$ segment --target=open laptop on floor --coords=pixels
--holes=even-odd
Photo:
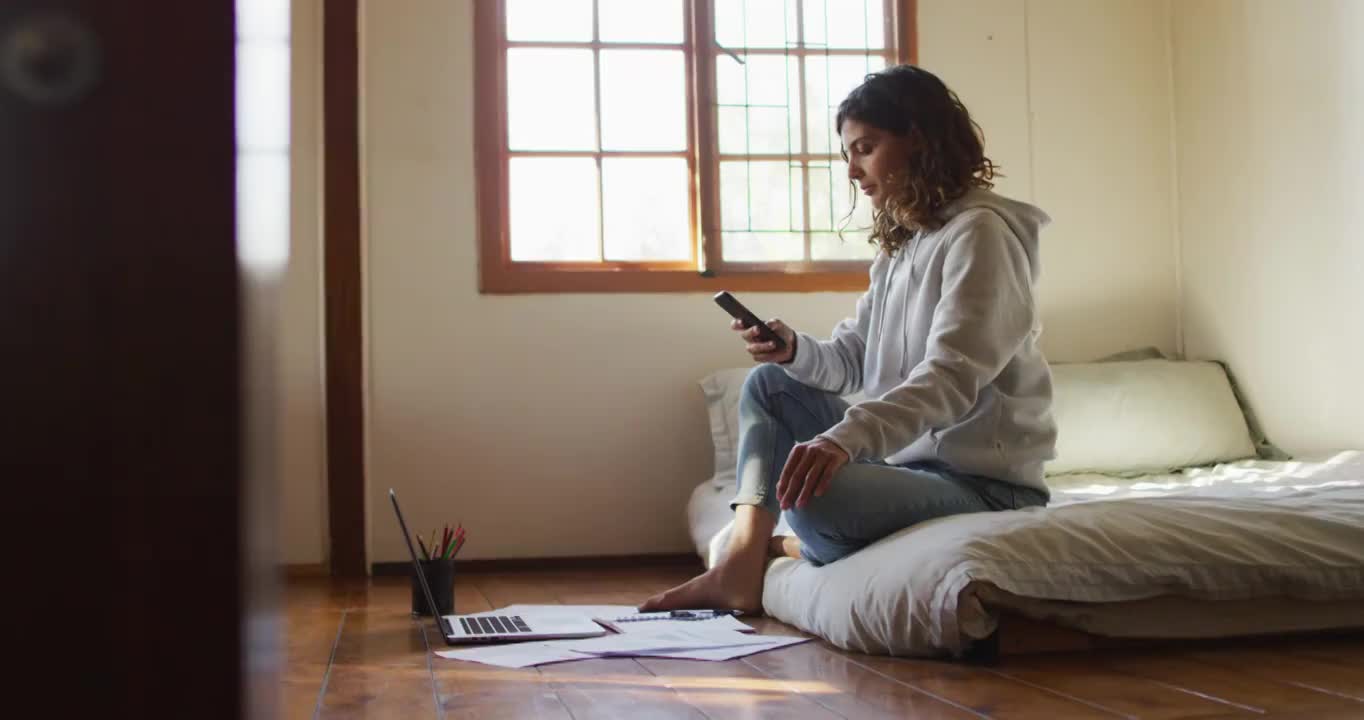
[[[529,612],[517,615],[481,614],[436,616],[437,626],[448,645],[505,641],[597,637],[607,634],[607,630],[589,618],[577,618],[558,616],[538,616]],[[413,563],[414,571],[430,608],[434,609],[436,605],[401,512],[394,490],[390,489],[389,494],[400,528]]]

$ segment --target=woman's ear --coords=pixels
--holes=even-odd
[[[907,133],[903,136],[907,152],[911,155],[915,154],[926,147],[927,143],[925,136],[917,126],[911,125]]]
[[[925,147],[922,134],[912,127],[906,134],[895,136],[897,140],[899,159],[902,164],[907,168],[913,167],[917,158]]]

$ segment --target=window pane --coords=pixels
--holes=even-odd
[[[877,49],[885,47],[885,27],[884,6],[882,0],[805,0],[803,11],[805,41],[807,45],[835,48],[859,48]]]
[[[721,106],[732,105],[745,105],[749,94],[748,89],[747,56],[731,56],[726,53],[721,53],[716,56],[715,64],[716,72],[716,100]]]
[[[767,233],[723,233],[722,238],[724,259],[729,262],[756,262],[801,261],[804,256],[804,240],[801,234],[793,233],[765,232]]]
[[[796,19],[796,0],[714,0],[716,42],[723,48],[781,48],[796,45],[798,37]]]
[[[291,24],[290,20],[291,2],[276,0],[236,0],[235,7],[237,37],[243,39],[289,41]]]
[[[719,144],[722,153],[792,153],[801,151],[799,110],[799,59],[782,55],[749,55],[742,65],[727,54],[717,55],[717,100],[719,104]]]
[[[772,153],[785,154],[799,151],[799,129],[798,120],[784,108],[735,108],[721,107],[719,112],[720,128],[720,151],[724,154]]]
[[[237,158],[237,250],[239,258],[246,264],[254,268],[280,269],[287,263],[290,250],[290,157],[287,152],[256,153],[239,151]]]
[[[812,163],[809,172],[811,213],[810,226],[812,230],[841,230],[845,233],[860,233],[864,235],[868,232],[872,220],[870,199],[863,195],[857,187],[849,182],[847,175],[847,165],[839,160]]]
[[[814,232],[811,237],[811,259],[816,261],[825,260],[860,260],[873,258],[876,247],[866,242],[870,234],[872,206],[869,199],[848,181],[847,165],[840,160],[812,163],[809,170],[810,182],[811,228],[830,232]]]
[[[592,0],[506,0],[507,38],[513,41],[589,41],[593,40],[592,15]]]
[[[508,90],[508,135],[510,148],[514,150],[596,150],[596,140],[593,55],[592,50],[564,49],[514,48],[508,50],[507,76]]]
[[[867,56],[812,56],[806,58],[806,96],[809,109],[807,120],[810,154],[839,154],[842,143],[834,129],[834,121],[838,106],[849,93],[864,81],[866,74],[885,68],[885,61],[882,56],[871,55]]]
[[[513,158],[509,162],[511,258],[517,261],[594,261],[598,259],[598,187],[596,161],[591,158]]]
[[[719,128],[719,150],[721,154],[744,154],[748,153],[747,128],[748,115],[745,107],[722,107],[717,108]]]
[[[604,158],[602,163],[605,228],[604,245],[606,260],[686,260],[691,258],[689,212],[688,171],[686,158]]]
[[[877,247],[867,241],[867,234],[844,231],[841,239],[837,233],[813,233],[811,239],[811,259],[815,261],[844,260],[870,260],[874,257]]]
[[[721,217],[723,230],[742,232],[779,230],[786,231],[803,231],[802,180],[799,167],[793,167],[785,161],[769,162],[730,161],[720,163]]]
[[[770,55],[738,55],[744,62],[740,64],[727,54],[720,54],[717,58],[717,97],[721,104],[777,105],[781,106],[794,105],[798,102],[798,59],[784,54]]]
[[[236,108],[237,137],[240,148],[253,151],[280,151],[288,148],[290,124],[290,46],[284,41],[263,43],[247,41],[237,43]]]
[[[683,28],[684,19],[681,0],[599,0],[600,37],[603,41],[630,42],[682,43],[684,39]]]
[[[684,56],[681,51],[624,50],[602,50],[601,55],[602,108],[602,140],[604,148],[615,150],[686,150],[686,94]]]

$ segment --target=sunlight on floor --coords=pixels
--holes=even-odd
[[[547,665],[542,680],[580,685],[656,686],[690,690],[737,691],[769,693],[832,694],[840,693],[839,689],[827,683],[816,681],[780,680],[763,678],[686,676],[655,676],[620,674],[595,674],[591,675],[555,674],[553,665]],[[530,673],[513,673],[506,671],[482,671],[460,666],[460,680],[489,682],[525,681],[531,677]]]

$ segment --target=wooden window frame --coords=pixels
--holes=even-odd
[[[713,34],[713,0],[682,0],[688,23],[680,47],[685,55],[688,111],[686,151],[659,153],[618,153],[625,156],[687,156],[689,172],[692,258],[682,262],[512,262],[510,255],[509,153],[507,149],[507,117],[505,0],[476,0],[474,4],[475,60],[475,153],[481,293],[490,294],[586,292],[713,292],[723,289],[742,291],[863,291],[867,285],[867,261],[836,261],[776,263],[723,263],[721,253],[718,171],[720,155],[715,137],[715,46]],[[903,64],[917,62],[917,0],[884,0],[888,56]],[[679,45],[604,43],[595,38],[590,42],[544,44],[594,48],[653,48],[678,49]],[[577,153],[515,153],[519,156],[612,156],[609,150]],[[778,159],[805,159],[800,153],[782,153]],[[702,110],[712,113],[709,123],[699,121]],[[803,202],[808,206],[808,181]],[[596,105],[600,125],[600,96]]]

